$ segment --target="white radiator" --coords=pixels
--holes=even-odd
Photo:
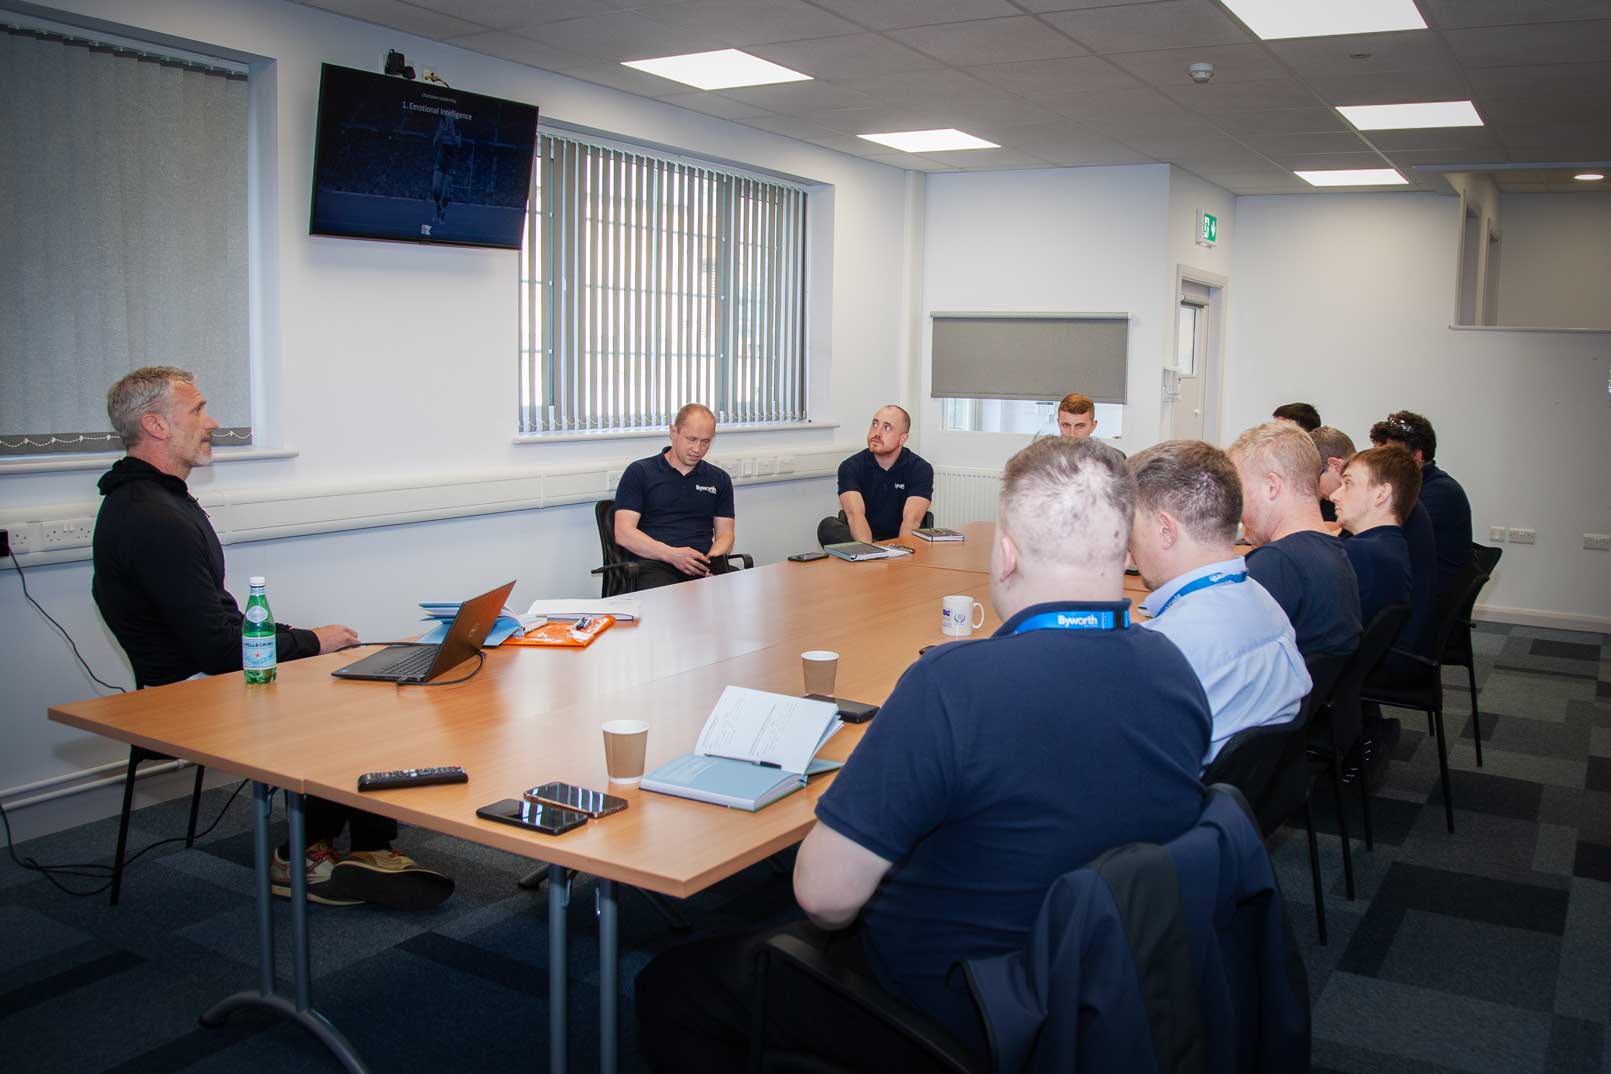
[[[937,526],[958,527],[972,521],[995,521],[997,512],[997,502],[1001,487],[1001,476],[998,471],[947,467],[936,467],[935,472],[935,491],[933,509]]]

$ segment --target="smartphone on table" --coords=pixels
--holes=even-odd
[[[583,813],[547,804],[513,799],[506,799],[477,809],[477,816],[550,835],[558,835],[585,824],[589,818]]]
[[[626,809],[629,803],[626,799],[563,782],[550,782],[524,791],[524,798],[528,801],[578,812],[592,818],[603,817]]]
[[[810,562],[828,558],[828,553],[819,551],[811,551],[788,556],[787,559],[796,562]]]

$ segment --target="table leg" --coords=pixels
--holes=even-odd
[[[617,984],[619,938],[618,931],[616,886],[614,881],[599,877],[597,884],[599,931],[599,951],[600,1070],[601,1074],[617,1074],[618,1021]]]
[[[548,868],[548,902],[549,948],[550,1074],[567,1074],[567,999],[566,912],[569,889],[565,868],[551,864]]]
[[[299,856],[293,852],[291,874],[293,943],[296,995],[295,1003],[275,992],[273,930],[271,905],[269,820],[271,790],[264,783],[253,781],[254,844],[254,884],[256,892],[259,939],[259,988],[255,991],[240,991],[222,999],[200,1015],[199,1022],[208,1029],[222,1026],[232,1012],[244,1009],[262,1010],[300,1025],[329,1050],[348,1074],[370,1074],[350,1042],[322,1014],[311,1008],[306,915],[306,876]],[[291,848],[303,844],[303,795],[287,792]]]

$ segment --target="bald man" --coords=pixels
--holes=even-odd
[[[934,467],[905,446],[911,431],[911,417],[904,409],[891,403],[875,412],[867,437],[867,448],[845,460],[838,469],[838,492],[844,519],[824,518],[817,529],[820,545],[853,541],[883,541],[906,537],[921,524],[933,501]]]
[[[716,416],[702,404],[692,403],[682,406],[669,430],[671,444],[656,455],[633,462],[623,473],[616,490],[614,535],[617,545],[640,561],[635,589],[642,590],[680,583],[722,572],[734,544],[736,529],[732,480],[725,471],[703,460],[716,436]]]

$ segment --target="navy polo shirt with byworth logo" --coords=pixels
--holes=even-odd
[[[934,473],[931,464],[904,446],[888,471],[881,467],[870,449],[865,449],[845,460],[838,469],[838,493],[859,492],[862,496],[873,540],[887,540],[899,536],[905,503],[910,496],[933,500]]]
[[[707,552],[714,540],[714,521],[716,517],[732,518],[735,514],[732,482],[725,471],[701,459],[686,476],[669,463],[669,446],[657,455],[632,462],[623,473],[616,488],[615,508],[639,513],[639,529],[651,537],[672,547],[690,547]]]

